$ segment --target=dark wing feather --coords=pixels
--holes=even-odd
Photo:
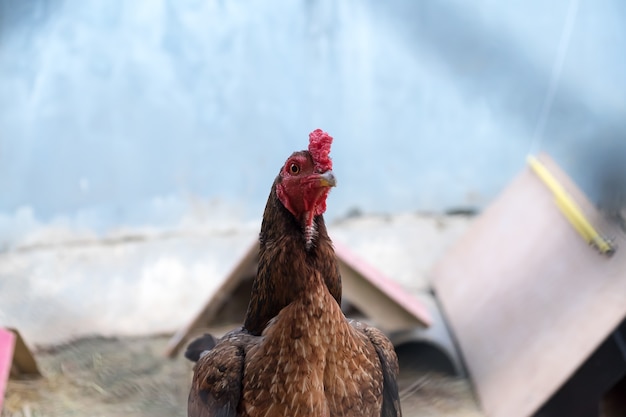
[[[386,336],[379,330],[373,327],[367,327],[363,330],[374,346],[379,358],[382,369],[383,377],[383,402],[382,406],[381,417],[401,417],[402,413],[400,403],[397,379],[399,372],[399,368],[398,359],[392,344]]]
[[[200,358],[204,352],[208,351],[214,348],[217,343],[217,339],[211,334],[206,333],[202,336],[197,338],[188,345],[184,355],[187,359],[193,362],[197,362]]]
[[[188,417],[237,417],[242,392],[242,382],[246,351],[251,344],[256,342],[257,338],[240,329],[226,335],[210,350],[200,357],[194,369],[194,374],[188,400]]]

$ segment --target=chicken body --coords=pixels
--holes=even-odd
[[[242,328],[227,335],[198,362],[195,374],[203,379],[195,378],[189,404],[190,416],[206,416],[276,417],[283,416],[360,417],[401,416],[395,381],[398,371],[397,361],[391,344],[382,332],[357,321],[347,320],[317,272],[313,273],[311,291],[286,307],[269,323],[261,336],[252,336]],[[387,381],[384,372],[394,381]],[[384,405],[386,395],[388,400]]]
[[[311,289],[301,298],[284,308],[269,324],[263,333],[263,337],[248,350],[244,369],[243,394],[245,415],[254,416],[346,416],[379,417],[382,405],[383,380],[380,363],[374,346],[363,331],[352,326],[344,316],[339,306],[331,296],[318,274],[313,274]]]
[[[397,386],[398,362],[392,344],[379,330],[345,318],[340,307],[341,281],[335,255],[322,218],[328,189],[335,184],[328,155],[332,138],[322,135],[322,151],[316,150],[314,131],[308,151],[296,152],[285,163],[272,187],[264,215],[260,238],[260,260],[243,329],[232,330],[201,356],[196,365],[188,402],[188,416],[193,417],[251,417],[306,416],[337,417],[341,416],[386,417],[401,417]]]

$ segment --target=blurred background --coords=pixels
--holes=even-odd
[[[626,3],[622,0],[531,0],[503,2],[488,0],[150,0],[0,0],[0,325],[18,327],[28,343],[49,346],[87,335],[128,336],[170,334],[189,322],[256,238],[270,186],[288,154],[307,147],[309,132],[320,127],[335,138],[331,155],[339,184],[330,194],[326,215],[331,235],[417,297],[430,293],[428,274],[434,261],[463,234],[473,218],[464,214],[480,212],[525,168],[527,154],[547,152],[596,204],[612,214],[619,213],[626,198]],[[121,415],[121,398],[146,412],[132,415],[184,415],[191,365],[164,361],[161,353],[168,337],[150,339],[88,340],[37,353],[47,375],[59,375],[59,386],[44,385],[38,396],[49,408],[61,403],[59,395],[93,400],[103,415]],[[12,387],[14,417],[28,415],[22,402],[33,392]],[[125,374],[106,373],[110,384],[103,382],[103,368],[114,368]],[[91,416],[91,405],[70,405],[67,410],[82,409]],[[108,365],[94,371],[95,358],[103,358]],[[465,389],[468,404],[476,411],[469,389]],[[84,388],[90,379],[101,391]]]
[[[261,0],[88,0],[0,0],[0,306],[0,320],[31,329],[36,339],[48,342],[91,331],[136,333],[173,330],[194,312],[255,238],[272,181],[288,154],[307,147],[309,131],[320,127],[335,137],[332,153],[339,185],[331,194],[327,212],[331,233],[406,287],[423,291],[430,262],[464,229],[460,223],[445,229],[431,216],[480,211],[524,168],[528,153],[548,152],[595,202],[615,211],[621,207],[626,174],[626,3],[619,0],[581,0],[498,2],[486,0],[402,0],[376,1],[288,0],[269,3]],[[50,331],[39,319],[63,329]]]
[[[259,222],[270,184],[287,154],[306,147],[308,133],[319,126],[335,137],[333,152],[339,182],[326,215],[332,219],[356,213],[439,212],[454,208],[483,208],[524,165],[528,152],[548,151],[597,202],[602,199],[602,186],[623,184],[626,168],[626,30],[626,4],[618,0],[582,0],[494,2],[487,0],[358,1],[302,0],[267,2],[259,0],[161,0],[125,1],[1,0],[0,9],[0,241],[5,248],[34,238],[42,227],[101,235],[120,228],[170,228],[193,222],[218,225]]]

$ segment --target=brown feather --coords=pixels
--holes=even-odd
[[[302,277],[306,284],[300,297],[282,310],[263,332],[263,338],[248,350],[244,372],[243,387],[243,402],[245,411],[251,416],[380,416],[383,399],[383,378],[381,366],[375,348],[364,331],[350,324],[324,284],[318,272],[312,270],[309,279]]]
[[[373,327],[365,327],[363,330],[373,345],[378,355],[383,375],[383,402],[382,406],[381,417],[396,417],[401,415],[401,409],[397,379],[399,374],[399,365],[397,356],[394,348],[391,342],[380,330]],[[353,325],[358,322],[352,321]]]
[[[199,358],[194,368],[194,374],[188,400],[188,416],[199,417],[232,417],[239,416],[238,409],[240,403],[242,387],[242,378],[245,360],[246,350],[255,343],[257,338],[250,335],[242,329],[236,329],[225,335],[215,347]]]
[[[284,416],[332,416],[397,417],[401,416],[396,379],[399,371],[397,357],[390,342],[382,332],[357,321],[347,320],[317,271],[309,269],[298,297],[269,322],[261,336],[250,335],[244,329],[233,331],[222,339],[214,349],[200,359],[195,370],[189,405],[189,416],[197,417],[220,416],[273,417]]]
[[[208,353],[203,352],[196,365],[189,397],[188,413],[189,417],[291,417],[310,416],[401,417],[396,379],[398,374],[398,360],[392,345],[381,331],[358,322],[347,320],[341,310],[341,279],[337,260],[321,214],[312,217],[309,211],[300,216],[294,214],[295,207],[305,206],[288,194],[290,209],[285,208],[277,194],[277,185],[282,182],[280,173],[272,187],[265,210],[260,235],[259,263],[243,328],[232,331],[221,339]],[[305,151],[291,156],[304,164],[313,162]],[[206,342],[199,341],[192,353],[196,353]],[[285,166],[292,167],[291,158]],[[312,195],[318,198],[320,194],[316,191]],[[283,187],[281,193],[290,192]],[[320,201],[325,205],[325,197]]]
[[[301,224],[283,206],[276,195],[276,181],[274,182],[264,213],[259,239],[260,245],[257,275],[253,283],[253,287],[244,325],[251,334],[260,335],[269,321],[279,313],[281,309],[289,304],[300,290],[301,281],[299,277],[307,266],[319,271],[324,278],[325,283],[336,302],[340,305],[342,293],[341,280],[337,259],[322,216],[316,216],[314,220],[317,232],[314,245],[307,250]]]

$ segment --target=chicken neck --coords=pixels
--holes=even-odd
[[[260,336],[269,321],[273,318],[285,307],[300,297],[306,290],[306,277],[315,276],[314,271],[318,271],[330,293],[337,303],[341,304],[341,279],[335,253],[322,215],[315,216],[313,220],[315,224],[315,234],[311,245],[306,244],[305,228],[282,204],[276,195],[276,187],[274,183],[266,205],[259,238],[260,246],[258,267],[244,324],[245,329],[252,334]]]

